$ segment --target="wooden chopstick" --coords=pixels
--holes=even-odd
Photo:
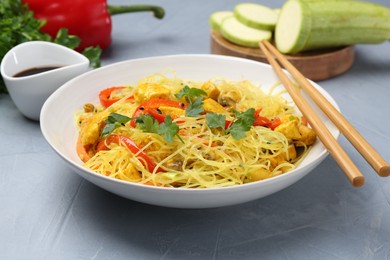
[[[390,175],[390,166],[384,159],[364,138],[348,121],[319,91],[311,85],[309,81],[269,42],[263,42],[270,51],[290,73],[304,90],[308,93],[311,98],[333,122],[356,149],[366,160],[378,174],[379,176],[386,177]]]
[[[284,72],[268,49],[269,45],[267,41],[260,42],[260,46],[265,55],[279,77],[286,89],[297,106],[308,121],[313,129],[317,134],[319,138],[324,145],[343,171],[353,186],[358,187],[364,185],[364,177],[330,132],[309,104],[304,98],[301,93]]]

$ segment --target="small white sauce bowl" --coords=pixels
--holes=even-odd
[[[1,64],[1,73],[6,86],[11,98],[21,113],[28,118],[35,120],[39,120],[40,112],[43,105],[46,100],[56,89],[69,80],[87,71],[89,67],[89,61],[86,57],[71,49],[55,43],[40,41],[32,41],[20,44],[11,49],[4,57]],[[15,77],[17,74],[30,69],[44,67],[60,67],[55,69],[33,75],[20,77]]]

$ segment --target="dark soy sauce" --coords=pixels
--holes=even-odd
[[[14,77],[22,77],[34,75],[45,72],[56,69],[62,67],[60,66],[50,66],[46,67],[37,67],[28,69],[20,72],[14,75]]]

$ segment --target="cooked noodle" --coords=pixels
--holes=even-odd
[[[80,136],[84,138],[83,144],[91,158],[85,162],[85,166],[101,174],[126,181],[141,183],[155,186],[189,188],[204,188],[233,186],[269,178],[282,174],[295,168],[297,163],[305,154],[309,145],[302,139],[292,139],[285,135],[283,130],[277,131],[265,126],[252,126],[249,131],[245,131],[245,137],[238,140],[223,130],[209,127],[204,114],[195,117],[183,116],[176,117],[173,121],[179,128],[178,134],[180,138],[174,137],[172,142],[168,142],[162,134],[146,132],[138,127],[132,127],[128,123],[115,129],[112,134],[120,136],[126,136],[134,142],[140,150],[136,152],[132,151],[121,142],[106,143],[107,149],[96,152],[98,143],[105,142],[100,137],[102,129],[109,114],[114,112],[131,118],[140,104],[128,101],[142,84],[156,84],[170,90],[169,99],[176,100],[175,94],[179,92],[185,86],[202,89],[205,82],[186,81],[176,77],[170,78],[162,74],[155,74],[143,79],[135,86],[128,86],[122,95],[120,100],[107,108],[95,104],[96,110],[92,112],[80,112],[75,115],[79,124]],[[294,115],[293,107],[279,94],[275,95],[268,95],[250,82],[245,80],[237,82],[229,81],[222,79],[209,80],[207,84],[212,84],[218,91],[218,98],[214,98],[220,103],[226,102],[228,96],[239,97],[234,102],[233,108],[238,111],[244,111],[250,108],[261,108],[260,115],[271,120],[290,117],[289,121],[296,121],[296,127],[304,126],[300,116]],[[152,171],[146,167],[148,163],[140,153],[147,155],[156,165]],[[93,139],[90,143],[85,142],[88,138]],[[230,118],[229,111],[226,118]]]

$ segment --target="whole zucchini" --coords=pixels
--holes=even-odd
[[[390,39],[390,8],[373,3],[348,0],[288,0],[281,9],[275,31],[275,42],[278,49],[284,53],[295,53],[310,50],[364,43],[371,44],[380,43]]]

